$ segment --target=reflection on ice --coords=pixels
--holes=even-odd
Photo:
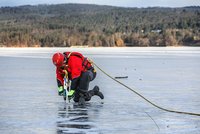
[[[98,103],[94,103],[88,102],[85,106],[81,106],[76,103],[71,104],[67,104],[63,102],[63,107],[60,106],[58,110],[58,117],[59,121],[57,121],[57,132],[58,134],[67,133],[80,133],[80,134],[84,133],[93,132],[97,133],[96,130],[97,132],[96,128],[97,126],[93,120],[94,120],[93,116],[97,114],[101,109],[102,106],[103,108],[103,104]]]

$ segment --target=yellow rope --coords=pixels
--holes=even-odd
[[[200,116],[200,114],[198,113],[184,112],[182,111],[170,110],[159,106],[149,100],[133,89],[129,87],[121,82],[117,80],[111,76],[103,70],[93,62],[92,62],[97,68],[107,76],[113,80],[117,82],[133,92],[139,96],[152,105],[157,108],[165,111],[170,112],[182,114],[192,115],[196,116]]]

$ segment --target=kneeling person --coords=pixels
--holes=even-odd
[[[73,98],[75,102],[79,102],[83,103],[84,101],[88,101],[90,100],[92,96],[96,95],[100,97],[101,99],[105,99],[104,98],[103,94],[99,91],[99,87],[97,86],[96,86],[91,90],[88,91],[89,86],[89,82],[95,79],[96,75],[96,72],[90,61],[80,53],[76,52],[67,52],[61,53],[57,52],[59,53],[55,53],[52,58],[53,63],[56,67],[56,75],[58,87],[58,92],[60,96],[63,96],[65,94],[64,87],[64,78],[66,74],[69,80],[71,80],[71,85],[70,89],[71,89],[68,93],[68,98],[69,100]]]

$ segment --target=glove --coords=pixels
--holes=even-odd
[[[75,93],[75,90],[70,90],[67,95],[68,95],[68,100],[70,100],[74,97]]]
[[[61,87],[58,87],[58,95],[60,96],[64,96],[65,94],[63,86],[59,86]]]

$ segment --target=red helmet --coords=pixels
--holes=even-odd
[[[55,66],[60,67],[63,65],[64,61],[64,59],[65,59],[63,54],[58,52],[59,53],[55,53],[52,58],[52,61]]]

